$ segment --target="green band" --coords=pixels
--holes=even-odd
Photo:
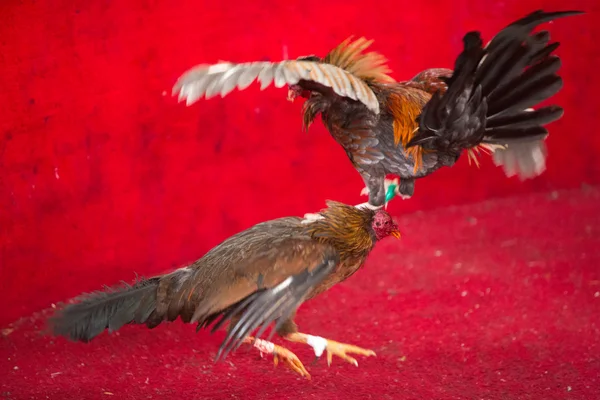
[[[396,196],[396,188],[399,187],[395,184],[390,184],[387,190],[385,199],[385,203],[387,203],[391,200]]]

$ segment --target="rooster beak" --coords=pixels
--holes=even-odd
[[[394,238],[399,239],[401,238],[401,234],[398,230],[394,230],[391,232],[391,236],[396,237]]]

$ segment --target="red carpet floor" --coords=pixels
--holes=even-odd
[[[22,319],[3,331],[0,343],[0,399],[254,399],[281,398],[308,399],[600,399],[600,188],[586,186],[577,190],[532,195],[403,216],[399,218],[405,237],[400,241],[389,239],[379,245],[364,269],[348,281],[302,307],[297,320],[304,331],[373,348],[378,354],[377,358],[359,359],[359,369],[336,359],[330,369],[324,362],[307,366],[313,377],[310,383],[281,368],[274,370],[270,360],[260,360],[256,352],[239,351],[222,363],[214,364],[212,360],[223,334],[194,333],[194,327],[176,323],[149,331],[141,327],[127,327],[112,335],[104,334],[88,345],[40,336],[44,312]],[[313,358],[308,348],[292,347],[308,365]]]

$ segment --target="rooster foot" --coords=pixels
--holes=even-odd
[[[301,376],[305,377],[309,380],[312,378],[305,368],[303,364],[295,354],[286,348],[265,340],[248,337],[244,342],[251,344],[260,351],[261,354],[272,354],[274,357],[274,366],[277,367],[280,362]]]
[[[358,367],[358,363],[356,359],[347,354],[356,354],[364,356],[376,356],[376,353],[372,350],[362,348],[354,345],[341,343],[331,340],[325,339],[321,337],[309,335],[301,333],[294,333],[286,336],[286,339],[293,342],[298,342],[307,344],[314,348],[315,356],[320,357],[325,350],[327,353],[327,360],[328,366],[330,366],[334,355],[341,358],[350,363]]]
[[[347,355],[347,353],[356,354],[364,356],[376,356],[376,353],[372,350],[362,348],[354,345],[341,343],[330,340],[327,340],[327,347],[326,345],[328,367],[332,362],[333,355],[337,356],[354,365],[358,368],[358,363],[356,359]]]
[[[313,222],[324,218],[324,217],[317,213],[308,213],[304,215],[304,220],[303,218],[302,224],[308,224]]]

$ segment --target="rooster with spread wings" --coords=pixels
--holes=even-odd
[[[496,165],[502,165],[508,177],[517,174],[522,179],[538,176],[545,168],[546,149],[544,141],[549,131],[543,126],[561,118],[564,109],[555,105],[532,109],[558,92],[564,83],[557,74],[562,61],[553,53],[560,43],[550,43],[549,31],[532,32],[537,25],[559,18],[581,14],[577,11],[551,12],[536,11],[505,27],[485,47],[479,32],[469,32],[463,37],[464,49],[455,62],[454,70],[437,68],[424,70],[409,81],[397,82],[389,76],[385,58],[378,53],[365,51],[372,43],[362,38],[354,41],[346,40],[323,57],[305,56],[294,60],[270,62],[224,63],[197,66],[182,75],[172,90],[190,106],[202,97],[225,96],[235,88],[245,89],[257,78],[263,90],[273,83],[275,87],[288,86],[288,99],[305,98],[303,109],[303,125],[307,129],[319,114],[332,136],[343,148],[365,183],[369,201],[361,205],[374,209],[380,208],[397,194],[405,198],[413,195],[415,180],[427,176],[442,167],[454,165],[464,151],[478,165],[477,153],[481,150],[492,154]],[[393,180],[387,179],[388,175],[399,177]]]

